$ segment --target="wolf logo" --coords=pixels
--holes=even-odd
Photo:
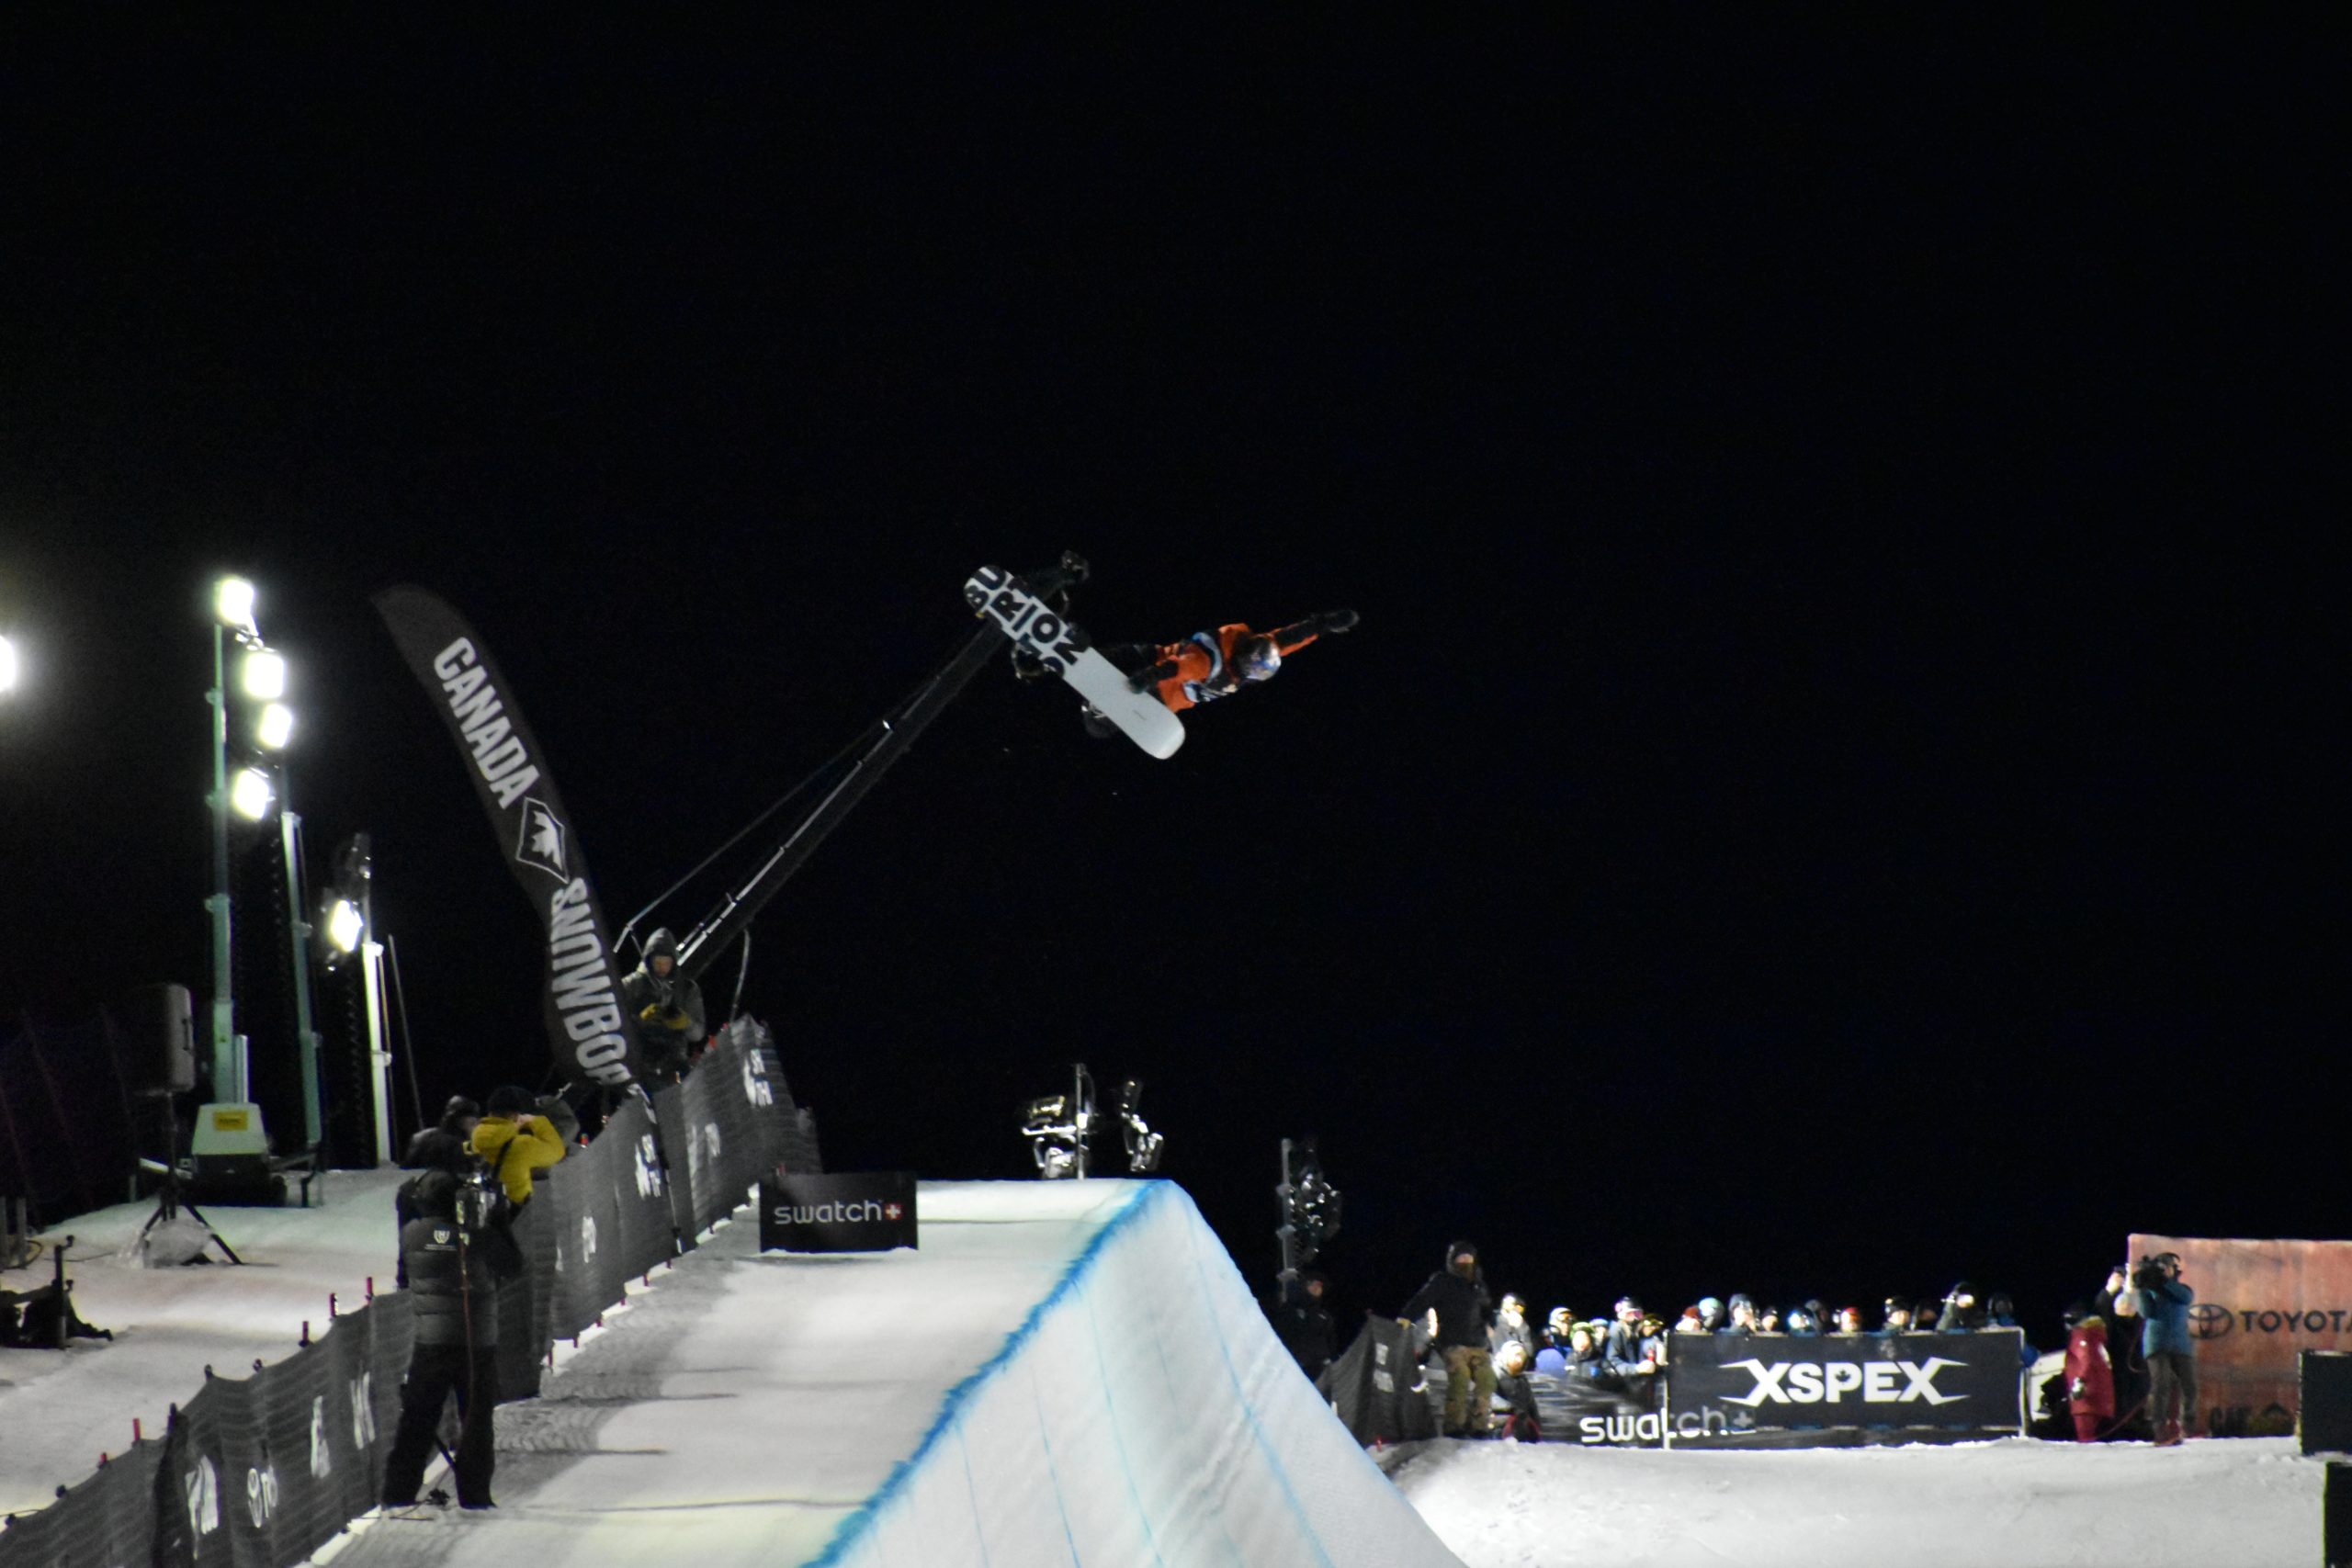
[[[569,882],[567,832],[564,825],[546,804],[532,795],[524,799],[519,838],[514,857],[517,863],[534,866],[554,875],[560,882]]]

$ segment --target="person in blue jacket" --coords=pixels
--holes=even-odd
[[[2141,1348],[2151,1378],[2148,1414],[2155,1433],[2155,1446],[2175,1446],[2183,1442],[2186,1424],[2193,1423],[2197,1405],[2197,1381],[2194,1342],[2189,1330],[2189,1307],[2196,1298],[2193,1289],[2181,1281],[2181,1260],[2177,1253],[2165,1252],[2136,1265],[2132,1276],[2136,1303],[2145,1325]]]

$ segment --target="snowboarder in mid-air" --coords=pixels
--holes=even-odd
[[[1319,614],[1269,632],[1254,632],[1247,624],[1230,624],[1166,645],[1136,644],[1104,649],[1106,658],[1130,672],[1129,686],[1139,694],[1156,688],[1162,704],[1177,713],[1271,679],[1281,669],[1283,659],[1314,642],[1319,635],[1346,633],[1360,618],[1350,609]]]
[[[1243,623],[1229,624],[1170,644],[1135,643],[1104,647],[1100,651],[1116,666],[1128,672],[1128,686],[1137,694],[1153,693],[1169,710],[1180,713],[1199,705],[1221,699],[1274,677],[1285,659],[1325,635],[1339,635],[1352,629],[1360,619],[1352,609],[1321,613],[1272,631],[1259,632]],[[1114,732],[1111,726],[1090,710],[1085,716],[1088,731],[1101,738]]]

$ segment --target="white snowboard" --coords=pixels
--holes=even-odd
[[[1047,671],[1060,675],[1094,710],[1156,759],[1168,759],[1182,746],[1185,734],[1180,720],[1149,691],[1139,694],[1128,688],[1127,677],[1095,650],[1086,634],[1048,607],[1017,575],[999,568],[982,567],[965,583],[964,596],[974,611],[1037,659]]]

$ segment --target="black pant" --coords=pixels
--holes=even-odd
[[[2165,1436],[2165,1426],[2175,1423],[2194,1429],[2198,1414],[2198,1381],[2194,1353],[2165,1351],[2148,1353],[2145,1357],[2151,1377],[2148,1410],[2158,1437]]]
[[[495,1348],[481,1347],[469,1355],[463,1346],[419,1346],[413,1349],[403,1389],[401,1418],[386,1465],[382,1499],[388,1506],[413,1503],[435,1442],[446,1400],[454,1393],[463,1427],[454,1460],[459,1502],[464,1506],[490,1506],[494,1457],[493,1411],[499,1398]]]

